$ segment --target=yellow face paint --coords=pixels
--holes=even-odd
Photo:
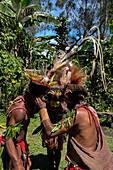
[[[68,98],[68,95],[64,94],[65,98],[69,99]]]
[[[54,110],[54,108],[58,108],[60,106],[62,97],[62,93],[60,89],[56,88],[55,88],[51,89],[51,91],[49,93],[49,103],[52,109],[53,108]]]
[[[52,107],[56,108],[60,106],[60,102],[58,101],[52,101],[51,99],[50,103],[51,107]]]

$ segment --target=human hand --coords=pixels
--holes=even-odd
[[[42,98],[36,98],[36,102],[37,106],[39,109],[46,108],[46,103],[45,102],[40,99]]]
[[[18,170],[16,169],[20,170],[24,170],[26,169],[22,166],[20,166],[14,170]]]
[[[25,170],[25,169],[21,163],[19,163],[19,164],[13,167],[10,168],[13,170]]]
[[[47,139],[46,138],[45,142],[48,148],[51,149],[58,149],[58,136],[53,138]]]

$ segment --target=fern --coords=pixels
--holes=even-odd
[[[71,115],[69,109],[66,115],[65,114],[64,120],[65,128],[69,127],[70,125],[71,127],[71,118],[75,118],[76,114],[75,116],[75,111],[72,109]],[[52,133],[57,131],[57,130],[61,129],[63,125],[62,122],[58,122],[58,123],[52,125],[56,126],[52,129],[51,133],[52,131]]]
[[[19,135],[20,131],[21,130],[23,125],[22,126],[21,122],[16,123],[13,127],[13,125],[8,126],[8,127],[5,132],[4,131],[3,137],[7,137],[7,139],[8,141],[11,136],[13,139],[16,139],[18,133]]]

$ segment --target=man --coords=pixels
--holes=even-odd
[[[45,95],[51,88],[51,86],[47,83],[49,83],[51,78],[56,71],[61,67],[57,66],[47,72],[47,75],[42,78],[42,76],[33,75],[27,74],[26,75],[30,77],[31,80],[28,86],[28,92],[26,89],[26,93],[25,96],[18,96],[12,103],[9,107],[8,111],[7,120],[7,129],[5,133],[0,137],[0,169],[4,169],[6,170],[10,168],[12,170],[27,170],[30,168],[31,164],[28,152],[28,146],[26,140],[27,128],[29,124],[30,120],[30,117],[34,115],[34,113],[37,113],[38,111],[36,100],[37,97],[40,97]]]
[[[58,122],[63,119],[63,115],[66,113],[66,109],[63,105],[62,103],[63,97],[62,93],[58,85],[56,84],[55,83],[51,90],[45,97],[46,103],[46,107],[52,124],[56,124]],[[43,129],[42,137],[42,141],[43,147],[47,147],[47,152],[50,168],[52,170],[58,170],[61,158],[61,151],[63,148],[63,143],[65,140],[65,138],[63,134],[58,136],[58,137],[53,138],[49,139],[47,138],[45,130]]]
[[[71,72],[70,83],[67,84],[64,90],[64,98],[67,104],[68,110],[69,108],[69,113],[62,123],[62,126],[60,123],[58,124],[60,128],[56,130],[55,129],[52,125],[49,118],[46,107],[46,104],[39,98],[37,98],[37,104],[40,109],[40,113],[41,121],[42,122],[48,136],[48,138],[52,138],[59,135],[64,133],[68,133],[69,137],[67,145],[67,152],[66,161],[67,159],[69,163],[67,169],[68,170],[72,170],[76,169],[81,170],[112,170],[113,168],[113,157],[111,152],[110,151],[106,141],[102,130],[100,126],[98,117],[95,110],[91,107],[84,103],[84,99],[87,95],[87,91],[86,90],[81,84],[83,77],[79,70],[72,68],[71,67],[70,72]]]
[[[43,83],[45,82],[41,82],[36,79],[31,79],[31,80],[28,86],[28,90],[26,92],[24,96],[18,96],[10,105],[8,110],[7,121],[6,126],[7,124],[7,129],[5,133],[0,137],[0,143],[2,146],[0,151],[1,153],[2,162],[0,166],[1,166],[0,169],[9,170],[7,169],[16,170],[27,170],[30,168],[31,164],[30,157],[29,159],[28,145],[26,141],[27,128],[29,124],[30,120],[30,116],[33,116],[38,110],[36,102],[36,97],[38,97],[42,95],[45,95],[48,90],[50,90],[50,86],[46,84]],[[1,151],[2,149],[2,153]],[[0,160],[1,162],[1,158]]]

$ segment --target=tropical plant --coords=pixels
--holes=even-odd
[[[23,94],[24,88],[27,81],[25,81],[25,76],[23,72],[23,68],[38,68],[39,59],[43,57],[42,51],[44,51],[44,47],[40,48],[39,46],[34,43],[32,38],[28,33],[28,32],[27,28],[33,26],[33,25],[38,26],[40,26],[40,23],[43,22],[54,24],[59,24],[59,22],[56,17],[55,17],[48,13],[41,12],[41,6],[36,4],[31,4],[31,0],[15,0],[9,1],[5,0],[1,0],[0,3],[0,45],[1,49],[0,54],[0,65],[1,75],[0,79],[1,83],[1,107],[7,109],[10,100],[11,100],[19,94]],[[39,62],[41,63],[44,61],[42,60]]]
[[[0,53],[0,78],[1,96],[0,100],[1,106],[0,106],[1,108],[6,110],[8,108],[9,102],[10,101],[14,99],[17,95],[22,94],[23,94],[24,91],[27,83],[28,82],[25,78],[25,75],[23,71],[22,72],[23,63],[24,63],[22,59],[19,56],[18,59],[14,57],[8,52],[1,50]]]
[[[32,41],[28,41],[31,39],[26,32],[26,28],[31,26],[36,25],[40,26],[40,22],[44,22],[54,24],[59,24],[57,18],[48,13],[41,12],[41,6],[36,4],[31,4],[31,0],[28,1],[24,0],[12,0],[11,2],[3,1],[0,2],[0,6],[1,20],[2,24],[3,22],[4,30],[3,28],[1,29],[6,31],[2,31],[4,35],[4,39],[6,36],[6,49],[13,54],[14,54],[15,57],[19,56],[24,59],[25,65],[26,66],[26,57],[28,62],[29,60],[30,62],[30,49],[32,45]],[[29,63],[27,64],[28,66],[29,64]]]
[[[56,49],[58,50],[61,49],[59,50],[64,50],[64,52],[67,46],[68,48],[69,44],[68,45],[69,37],[69,29],[70,31],[69,27],[69,23],[67,19],[68,18],[62,17],[58,17],[58,19],[60,22],[61,23],[60,26],[56,26],[55,29],[57,36],[55,39],[57,43]]]
[[[1,12],[4,16],[8,16],[9,18],[13,18],[14,21],[15,19],[16,24],[18,24],[20,28],[29,26],[31,24],[37,24],[39,27],[39,23],[41,22],[45,22],[53,24],[59,24],[58,19],[57,21],[56,17],[52,16],[51,14],[38,11],[39,10],[41,10],[41,6],[36,4],[31,4],[31,0],[13,0],[8,2],[4,0],[0,2],[0,14]]]

